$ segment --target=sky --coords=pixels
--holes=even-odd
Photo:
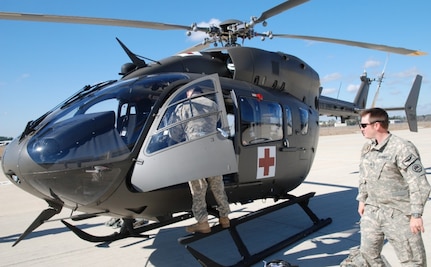
[[[34,120],[86,85],[113,79],[119,79],[120,66],[130,60],[115,40],[116,36],[136,54],[156,60],[160,60],[199,43],[202,37],[195,34],[188,38],[184,30],[159,30],[106,26],[0,20],[0,136],[16,137],[23,131],[28,121]],[[326,37],[373,43],[418,50],[431,53],[431,43],[429,33],[431,2],[427,0],[405,1],[379,0],[348,1],[332,0],[312,0],[268,19],[266,28],[260,24],[255,26],[255,31]],[[360,76],[365,70],[371,79],[377,79],[384,69],[385,73],[376,105],[380,107],[396,107],[403,106],[416,74],[424,76],[417,109],[418,115],[431,114],[431,55],[418,57],[401,55],[355,47],[302,40],[281,38],[262,40],[256,38],[245,41],[243,45],[273,51],[279,51],[299,57],[313,67],[319,74],[324,95],[352,102],[360,83]],[[194,0],[175,1],[167,0],[150,1],[128,0],[119,1],[47,0],[0,0],[0,11],[9,12],[79,16],[139,20],[182,25],[202,24],[233,19],[249,21],[251,16],[259,17],[261,13],[283,2],[279,0],[243,1],[224,0],[205,2]],[[378,83],[373,81],[369,94],[368,105],[372,103]]]

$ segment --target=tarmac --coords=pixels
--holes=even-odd
[[[8,181],[1,172],[0,177],[0,242],[0,266],[118,266],[122,265],[133,266],[201,266],[199,262],[190,254],[184,246],[178,243],[178,239],[186,235],[183,227],[195,222],[193,218],[149,232],[150,238],[129,238],[109,243],[91,243],[80,239],[61,223],[60,219],[70,216],[70,210],[65,209],[51,221],[43,224],[13,248],[12,245],[43,209],[48,207],[46,203],[19,189]],[[359,152],[365,140],[358,131],[350,134],[321,136],[312,168],[305,182],[289,193],[297,196],[312,192],[317,192],[309,203],[312,210],[320,219],[331,218],[332,223],[293,244],[266,258],[265,261],[282,260],[301,267],[338,266],[347,256],[351,247],[358,246],[360,238],[356,198],[357,191]],[[250,252],[258,251],[262,247],[269,246],[278,242],[282,238],[311,224],[310,220],[296,204],[248,222],[241,226],[240,233]],[[191,246],[223,265],[232,265],[241,259],[227,231],[223,231],[208,238],[191,244]],[[419,128],[419,133],[412,133],[407,130],[394,130],[394,134],[411,140],[418,148],[421,154],[423,164],[431,181],[431,128]],[[110,218],[104,216],[83,221],[75,222],[69,221],[84,230],[95,235],[105,235],[118,230],[104,225]],[[246,205],[232,204],[232,218],[242,216],[248,212],[273,204],[272,200],[254,202]],[[428,261],[431,262],[431,203],[428,203],[423,216],[426,231],[423,235]],[[401,266],[390,243],[385,243],[382,253],[391,267]],[[265,266],[262,261],[252,266]]]

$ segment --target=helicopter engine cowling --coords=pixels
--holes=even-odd
[[[260,86],[286,92],[301,100],[309,106],[316,108],[316,100],[319,95],[319,89],[320,85],[319,76],[313,68],[297,57],[280,52],[271,52],[254,48],[238,47],[228,48],[228,50],[231,60],[234,66],[233,79],[248,82]]]

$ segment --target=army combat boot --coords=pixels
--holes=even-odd
[[[220,224],[222,228],[229,228],[230,226],[230,221],[228,217],[220,217],[219,220],[219,224]]]
[[[211,229],[209,225],[208,221],[203,221],[205,222],[199,222],[197,223],[186,227],[186,231],[189,233],[210,233],[211,231]]]

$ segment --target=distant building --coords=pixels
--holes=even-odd
[[[388,121],[390,122],[388,123],[393,124],[402,123],[403,121],[399,119],[392,119]]]
[[[340,123],[338,122],[334,124],[334,127],[346,127],[347,125],[347,123]]]
[[[5,146],[9,144],[12,140],[8,140],[4,141],[0,141],[0,146]]]

